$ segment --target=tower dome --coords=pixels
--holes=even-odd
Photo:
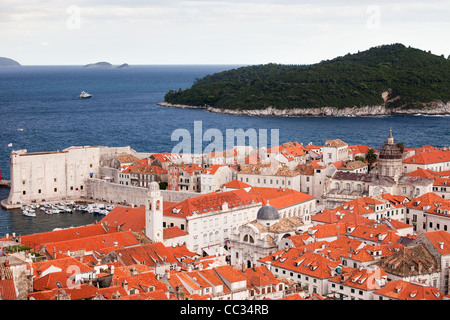
[[[257,213],[257,220],[260,221],[266,221],[268,222],[278,220],[280,219],[280,216],[276,208],[268,204],[259,209]]]
[[[397,182],[401,175],[402,171],[402,152],[400,148],[394,143],[394,140],[391,129],[389,136],[387,140],[382,147],[380,151],[377,163],[377,172],[378,176],[383,177],[388,177],[393,179]]]
[[[154,182],[151,182],[149,186],[150,190],[158,190],[160,189],[159,185],[156,181],[152,181]]]
[[[390,134],[387,141],[380,150],[379,159],[389,159],[393,160],[398,159],[402,159],[402,153],[399,147],[394,143],[394,139],[392,135],[392,130],[390,130]]]

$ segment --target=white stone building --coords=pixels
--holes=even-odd
[[[86,196],[85,180],[92,178],[106,178],[102,173],[101,167],[113,167],[117,163],[117,156],[124,153],[133,154],[137,153],[129,147],[120,147],[114,148],[85,146],[87,147],[71,147],[61,151],[49,152],[27,153],[27,150],[21,150],[13,151],[10,156],[11,186],[9,197],[5,203],[9,206],[27,204],[34,202],[59,201],[66,199],[78,199]],[[117,177],[108,177],[110,181],[114,182]]]
[[[206,193],[213,192],[219,190],[221,186],[233,180],[234,178],[233,171],[235,170],[226,165],[213,165],[204,169],[200,176],[200,187],[201,193]]]

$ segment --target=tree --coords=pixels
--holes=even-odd
[[[365,160],[369,163],[369,172],[372,168],[374,163],[376,162],[377,158],[377,154],[376,154],[374,149],[370,148],[366,154],[365,156]]]
[[[403,154],[404,148],[405,148],[403,143],[401,142],[397,143],[396,145],[400,150]]]
[[[354,160],[357,161],[359,161],[366,162],[366,161],[365,157],[361,156],[356,156]]]
[[[160,190],[166,190],[167,188],[167,184],[168,186],[167,182],[161,182],[163,181],[159,182]]]

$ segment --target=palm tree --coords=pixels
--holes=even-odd
[[[369,165],[369,171],[373,168],[373,164],[376,162],[377,158],[377,154],[376,154],[374,149],[370,148],[366,154],[365,157],[365,159]]]

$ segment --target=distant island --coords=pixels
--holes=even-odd
[[[271,64],[248,66],[209,75],[197,80],[189,89],[169,90],[160,106],[187,108],[203,108],[212,112],[232,114],[289,116],[354,116],[397,114],[450,114],[450,59],[423,50],[407,47],[401,44],[375,46],[368,50],[309,65],[291,65]]]
[[[15,67],[20,66],[22,65],[18,62],[12,59],[3,57],[0,57],[0,67]]]
[[[93,63],[85,65],[84,68],[91,68],[106,69],[110,69],[114,68],[114,67],[111,63],[107,62],[96,62],[98,63]],[[115,67],[120,69],[130,68],[130,66],[126,63],[125,63]]]
[[[118,66],[117,68],[119,69],[123,69],[130,68],[130,65],[126,63],[123,64]]]

